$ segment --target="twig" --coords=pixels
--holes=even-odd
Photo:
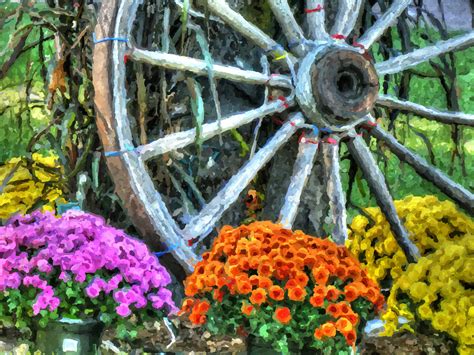
[[[4,190],[4,189],[8,184],[15,174],[16,172],[19,168],[22,162],[21,160],[19,161],[18,161],[12,169],[6,176],[2,182],[2,183],[0,186],[0,194],[2,194]]]
[[[2,80],[7,74],[9,70],[16,61],[20,55],[24,47],[25,47],[26,41],[28,37],[32,31],[33,27],[31,24],[26,30],[26,33],[23,34],[14,49],[13,52],[9,58],[9,59],[4,62],[0,70],[0,80]]]

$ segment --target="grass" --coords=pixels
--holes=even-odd
[[[39,129],[44,126],[48,119],[47,112],[37,103],[28,104],[26,100],[27,80],[31,79],[31,90],[32,96],[37,98],[37,101],[44,101],[46,91],[41,78],[39,48],[35,47],[21,55],[8,72],[7,76],[0,81],[0,162],[4,162],[13,157],[25,155],[27,145],[34,133]],[[0,60],[3,62],[9,58],[16,43],[12,38],[16,31],[32,23],[28,16],[23,16],[22,21],[17,24],[15,18],[6,22],[0,33]],[[5,14],[15,9],[19,5],[6,2],[1,5],[0,14]],[[52,57],[53,49],[53,44],[51,40],[44,45],[45,56],[47,60]],[[36,41],[39,37],[39,28],[34,28],[27,41],[26,46]],[[45,31],[45,36],[49,35]]]
[[[458,159],[451,163],[451,153],[454,145],[451,139],[451,127],[434,121],[414,116],[408,116],[400,115],[397,120],[396,128],[397,138],[409,148],[429,160],[429,151],[425,143],[416,133],[408,128],[407,121],[417,131],[431,140],[436,166],[444,172],[449,172],[452,166],[453,170],[450,176],[453,180],[470,189],[474,189],[474,182],[472,178],[474,174],[474,130],[469,127],[460,127],[462,147],[465,158],[466,176],[462,172],[461,165]],[[412,168],[406,164],[403,164],[393,155],[386,151],[387,158],[386,167],[384,161],[379,161],[379,165],[387,178],[388,184],[395,199],[400,199],[410,194],[419,195],[433,194],[444,200],[448,198],[430,183],[420,178]],[[455,58],[457,73],[459,101],[462,111],[472,113],[474,112],[474,98],[472,87],[474,80],[474,47],[455,53]],[[447,104],[445,93],[438,79],[424,78],[414,76],[410,83],[409,97],[411,101],[424,105],[446,110]],[[361,181],[358,185],[361,189],[355,187],[351,199],[359,206],[375,205],[375,200],[371,198],[365,181]],[[421,29],[412,33],[412,41],[422,48],[432,44],[420,38],[420,33],[428,33],[430,38],[439,39],[439,35],[431,29]],[[428,73],[434,72],[429,64],[424,63],[419,65],[414,69]],[[401,44],[394,30],[394,49],[401,51]],[[348,187],[348,178],[346,174],[343,178],[344,187]],[[348,171],[348,163],[344,162],[341,167],[344,171]],[[391,86],[389,94],[395,94],[395,90]],[[375,151],[375,142],[372,140],[372,147]],[[435,62],[441,63],[440,59],[436,58]],[[459,34],[453,32],[452,37]],[[358,212],[352,211],[352,216]],[[379,56],[378,61],[383,60]]]

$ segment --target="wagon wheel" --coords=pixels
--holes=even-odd
[[[208,139],[261,118],[286,111],[290,112],[288,118],[262,148],[258,150],[226,184],[219,193],[181,228],[172,217],[160,194],[155,188],[145,163],[162,155],[192,144],[196,138],[196,128],[170,134],[150,143],[138,146],[133,145],[127,102],[127,96],[124,57],[172,71],[181,71],[198,76],[207,76],[209,64],[203,60],[138,48],[131,40],[119,40],[131,38],[131,30],[140,0],[110,0],[103,3],[96,32],[97,38],[113,37],[120,39],[97,44],[94,51],[94,82],[99,133],[105,150],[109,155],[107,162],[118,193],[126,205],[134,223],[151,244],[158,234],[165,244],[181,246],[172,251],[174,258],[189,272],[199,257],[187,242],[204,236],[219,220],[259,171],[290,138],[299,132],[306,132],[306,136],[299,140],[299,149],[294,165],[294,171],[278,221],[290,228],[295,218],[303,189],[313,166],[318,149],[322,152],[331,217],[334,225],[333,239],[341,245],[347,237],[345,198],[339,171],[339,146],[344,143],[362,172],[378,204],[385,215],[399,244],[411,262],[420,256],[397,214],[383,175],[376,163],[365,141],[357,132],[361,128],[380,141],[402,161],[412,166],[419,175],[436,186],[459,205],[472,214],[474,209],[474,195],[401,144],[390,134],[377,125],[371,113],[375,105],[406,111],[446,124],[474,126],[474,115],[457,112],[445,112],[379,94],[379,76],[401,72],[442,54],[467,48],[474,43],[474,31],[469,33],[374,64],[367,51],[397,19],[410,3],[410,0],[395,0],[385,14],[352,46],[344,40],[352,31],[362,6],[363,0],[341,0],[332,30],[325,25],[324,1],[306,0],[306,20],[309,31],[304,32],[296,20],[286,0],[267,0],[290,45],[285,49],[274,40],[231,8],[225,0],[207,0],[208,10],[222,22],[245,37],[286,68],[286,74],[271,74],[245,70],[235,67],[214,64],[212,68],[215,78],[279,88],[287,92],[284,97],[265,102],[259,107],[243,113],[237,113],[202,126],[201,138]]]

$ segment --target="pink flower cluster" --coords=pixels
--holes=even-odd
[[[72,281],[84,285],[86,297],[93,299],[103,295],[111,295],[117,304],[116,313],[124,318],[131,314],[131,306],[140,309],[149,305],[158,310],[165,308],[172,313],[177,310],[171,297],[173,293],[165,288],[171,281],[169,274],[143,242],[127,235],[122,231],[107,225],[101,217],[78,211],[69,211],[60,218],[48,213],[35,212],[30,215],[16,217],[10,220],[5,227],[0,227],[0,293],[9,289],[20,289],[24,287],[33,287],[40,291],[33,306],[33,311],[36,316],[43,308],[52,311],[58,308],[61,301],[55,294],[55,287],[58,283]],[[85,283],[88,275],[94,276],[91,282]]]

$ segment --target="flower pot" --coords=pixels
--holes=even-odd
[[[62,318],[62,319],[49,322],[46,328],[40,328],[37,332],[35,344],[38,350],[45,354],[97,354],[100,346],[101,337],[104,329],[104,324],[97,320],[92,319],[82,320],[77,320]]]
[[[272,355],[283,354],[276,351],[272,346],[270,342],[267,342],[260,338],[251,335],[248,337],[247,348],[247,355]],[[294,355],[300,355],[321,354],[318,350],[314,349],[304,348],[301,350],[295,347],[289,346],[289,354]]]

